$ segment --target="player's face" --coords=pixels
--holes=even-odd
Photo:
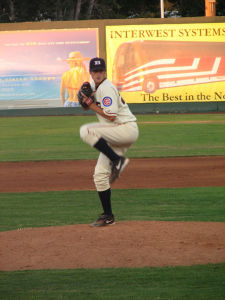
[[[106,78],[106,71],[94,71],[96,72],[91,72],[91,76],[97,86],[99,84]]]

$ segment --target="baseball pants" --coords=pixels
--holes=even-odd
[[[88,144],[93,147],[97,143],[100,138],[104,138],[110,146],[118,155],[123,156],[128,149],[137,139],[139,134],[138,127],[136,122],[126,122],[128,123],[118,124],[113,123],[111,124],[91,123],[81,126],[80,131],[80,136],[82,140]],[[102,153],[100,153],[95,169],[94,174],[94,181],[97,191],[104,191],[110,188],[109,179],[111,172],[111,167],[110,160]]]

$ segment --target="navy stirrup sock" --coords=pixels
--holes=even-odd
[[[99,197],[101,201],[104,212],[104,214],[112,216],[111,199],[111,190],[109,187],[109,189],[104,191],[98,192]]]
[[[115,161],[119,160],[120,158],[121,157],[114,152],[114,151],[108,144],[104,138],[100,138],[96,144],[94,146],[95,148],[107,156],[112,162]]]

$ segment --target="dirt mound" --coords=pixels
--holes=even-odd
[[[225,254],[224,223],[180,222],[172,222],[141,221],[137,222],[120,222],[114,225],[102,228],[93,228],[88,225],[75,225],[56,227],[38,228],[4,232],[0,233],[1,249],[1,257],[0,270],[11,271],[11,270],[44,269],[63,269],[86,268],[130,267],[188,265],[211,263],[218,263],[225,260]]]

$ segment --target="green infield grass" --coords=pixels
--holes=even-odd
[[[6,118],[0,118],[1,137],[0,150],[0,161],[46,160],[53,160],[90,159],[97,158],[98,154],[96,150],[93,149],[82,141],[79,136],[79,129],[82,124],[98,121],[95,116],[58,116],[54,117],[28,117]],[[138,123],[140,131],[140,135],[137,141],[128,152],[127,155],[131,157],[150,157],[183,156],[220,155],[225,155],[225,146],[224,131],[225,114],[201,114],[169,115],[137,115]]]
[[[224,213],[225,209],[224,199],[225,187],[199,187],[197,188],[146,189],[134,190],[130,189],[122,190],[112,190],[112,205],[117,221],[140,220],[182,221],[210,221],[225,222],[225,217]],[[0,193],[0,231],[14,230],[20,228],[32,227],[55,226],[74,224],[86,224],[90,223],[96,219],[97,215],[101,213],[101,206],[96,191],[60,191],[56,192],[20,193]]]
[[[137,300],[223,300],[225,295],[224,274],[225,264],[218,264],[214,265],[204,265],[188,267],[144,268],[129,269],[127,268],[103,269],[52,270],[34,271],[0,272],[0,299],[9,300],[76,300],[124,300],[124,299]]]

